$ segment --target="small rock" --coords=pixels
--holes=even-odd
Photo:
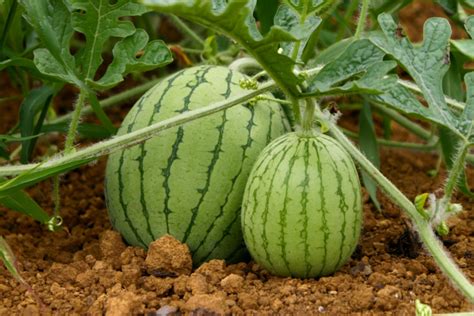
[[[186,285],[187,289],[189,289],[193,295],[200,294],[207,294],[209,291],[209,286],[207,282],[206,277],[200,274],[196,273],[195,273],[191,275],[187,281]]]
[[[377,292],[377,298],[376,307],[380,308],[380,309],[388,311],[389,310],[395,309],[397,305],[400,302],[401,298],[401,294],[400,290],[396,287],[395,286],[387,285],[382,289]]]
[[[117,231],[107,230],[100,235],[99,241],[99,245],[102,255],[102,259],[112,265],[114,269],[118,269],[120,266],[120,259],[121,253],[127,248],[123,241],[121,236]]]
[[[145,262],[146,269],[149,274],[160,277],[173,276],[184,274],[190,274],[192,270],[192,258],[188,246],[181,243],[170,235],[166,235],[150,244]]]
[[[257,309],[258,307],[258,296],[256,295],[251,295],[253,294],[243,292],[238,294],[238,300],[240,307],[241,307],[245,310],[250,309]]]
[[[169,305],[165,305],[163,306],[155,312],[153,313],[151,313],[151,315],[156,316],[166,316],[170,315],[175,314],[178,312],[178,308],[175,306]]]
[[[229,309],[226,303],[226,299],[225,295],[221,295],[217,294],[200,294],[192,296],[183,306],[183,310],[189,313],[194,314],[206,315],[213,314],[224,315],[229,313]]]
[[[221,280],[220,284],[223,289],[228,293],[237,293],[242,287],[244,282],[244,278],[241,276],[234,274],[230,274],[230,275]]]
[[[107,302],[106,309],[106,316],[124,316],[136,314],[137,309],[141,306],[140,297],[133,293],[134,292],[125,291],[118,296],[109,298]]]

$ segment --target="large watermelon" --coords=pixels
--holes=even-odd
[[[362,209],[359,180],[355,166],[347,152],[333,139],[322,134],[312,136],[289,133],[272,142],[261,154],[251,172],[244,196],[242,212],[242,224],[245,242],[254,260],[272,273],[283,276],[312,277],[331,274],[347,261],[357,244],[360,232]]]
[[[229,109],[166,131],[144,143],[109,156],[106,173],[106,200],[112,224],[130,244],[145,247],[152,241],[168,233],[189,245],[195,265],[213,258],[227,259],[231,261],[240,259],[244,249],[240,226],[240,210],[243,193],[250,170],[258,155],[269,142],[285,132],[285,117],[278,104],[261,100],[255,105],[242,104]],[[165,79],[150,90],[136,103],[124,120],[117,135],[122,135],[193,109],[197,109],[229,98],[244,92],[238,83],[245,76],[224,67],[210,66],[199,66],[180,71]]]

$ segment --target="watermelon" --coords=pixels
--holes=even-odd
[[[242,208],[242,225],[245,243],[255,261],[272,273],[278,275],[304,278],[322,276],[333,273],[347,261],[357,245],[361,227],[362,208],[359,178],[354,163],[346,151],[334,139],[322,134],[308,136],[293,132],[280,137],[267,146],[259,157],[252,170],[245,190]]]
[[[166,234],[170,234],[190,247],[195,266],[209,259],[217,258],[232,261],[240,260],[245,250],[240,227],[240,210],[245,184],[252,166],[259,154],[270,141],[286,132],[286,119],[278,103],[259,100],[255,105],[241,104],[228,109],[165,131],[159,135],[141,144],[110,155],[107,165],[105,185],[107,205],[112,224],[123,236],[129,244],[146,248],[151,242]],[[180,71],[165,79],[147,92],[132,108],[122,123],[117,135],[122,135],[185,112],[203,107],[215,102],[224,100],[245,92],[239,85],[239,80],[246,78],[243,74],[218,66],[197,66]]]

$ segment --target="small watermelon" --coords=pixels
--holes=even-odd
[[[297,133],[288,133],[269,144],[259,157],[252,170],[245,191],[242,209],[242,224],[245,243],[255,261],[272,273],[280,276],[313,277],[331,274],[344,264],[352,254],[358,242],[361,226],[362,206],[358,174],[351,157],[335,140],[323,134],[313,135],[301,135]]]

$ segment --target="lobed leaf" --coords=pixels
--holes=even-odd
[[[296,95],[299,92],[296,86],[300,81],[293,71],[295,61],[285,55],[278,53],[281,43],[288,42],[296,42],[297,38],[279,26],[273,26],[268,33],[264,36],[259,32],[253,14],[256,2],[255,0],[232,0],[228,1],[216,0],[203,1],[195,0],[182,1],[176,0],[140,0],[140,2],[153,9],[159,12],[173,14],[180,16],[195,23],[200,24],[219,33],[221,33],[231,38],[237,42],[249,52],[262,66],[273,79],[278,83],[280,87]]]
[[[87,82],[96,89],[108,89],[123,81],[123,77],[128,74],[135,71],[142,72],[151,70],[157,67],[166,65],[172,61],[171,53],[164,42],[159,40],[148,42],[149,36],[143,29],[137,29],[132,35],[125,38],[116,44],[113,49],[113,53],[114,59],[107,69],[106,73],[97,81],[91,80]],[[142,56],[136,57],[140,54]]]
[[[382,61],[385,53],[375,46],[368,40],[364,39],[362,40],[354,41],[347,45],[343,51],[334,59],[323,67],[321,71],[308,79],[308,88],[303,95],[313,96],[332,94],[362,93],[377,94],[389,89],[396,82],[396,78],[392,75],[386,74],[395,67],[396,63]]]
[[[34,62],[39,71],[45,74],[76,85],[81,86],[81,81],[75,69],[76,67],[75,59],[69,51],[69,43],[74,31],[70,23],[70,13],[67,7],[62,0],[45,0],[41,1],[33,0],[19,0],[25,10],[25,17],[35,30],[38,36],[46,48],[42,48],[34,50]]]
[[[299,62],[301,61],[301,57],[306,46],[312,34],[318,27],[322,21],[320,17],[315,16],[313,5],[301,6],[300,10],[295,10],[295,7],[287,4],[281,4],[277,11],[274,18],[274,24],[281,27],[294,36],[298,40],[297,42],[281,43],[282,53]],[[300,1],[303,3],[308,3],[311,1]]]
[[[449,67],[449,39],[451,31],[448,20],[440,18],[432,18],[427,20],[424,27],[424,39],[422,44],[416,47],[405,37],[401,33],[399,28],[390,15],[382,14],[377,18],[385,36],[371,36],[371,41],[387,53],[393,56],[405,69],[409,73],[421,90],[429,107],[423,107],[419,102],[415,102],[407,93],[398,87],[388,92],[388,101],[395,101],[390,105],[397,108],[401,106],[400,110],[406,113],[414,113],[448,128],[456,134],[460,135],[459,124],[459,118],[451,112],[446,103],[442,87],[442,80]],[[410,101],[406,104],[401,104],[406,99]]]
[[[451,40],[451,43],[453,47],[461,53],[466,56],[472,60],[474,60],[474,16],[471,16],[466,19],[465,26],[465,28],[469,35],[470,35],[471,39],[467,39]]]
[[[78,60],[80,65],[82,65],[82,73],[85,80],[93,80],[96,71],[103,61],[102,56],[102,50],[107,40],[111,37],[117,37],[124,38],[130,36],[135,32],[135,28],[132,22],[120,19],[127,16],[137,16],[141,15],[147,11],[145,7],[141,5],[128,0],[120,0],[116,1],[104,0],[66,0],[71,8],[72,27],[77,31],[85,35],[86,41],[86,45],[80,55]]]

